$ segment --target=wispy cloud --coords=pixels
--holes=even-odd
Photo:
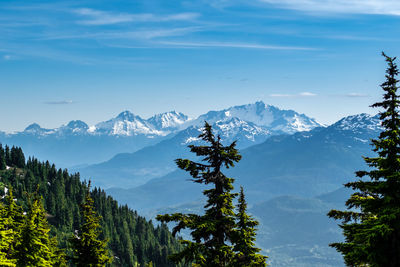
[[[364,36],[346,35],[321,35],[322,38],[324,38],[338,40],[357,41],[382,41],[383,39],[383,38]]]
[[[60,101],[48,101],[44,102],[44,104],[53,105],[67,105],[75,103],[74,101],[70,100],[62,100]]]
[[[214,42],[180,42],[164,41],[159,43],[166,45],[185,47],[188,48],[209,48],[207,47],[216,48],[233,48],[254,49],[277,50],[317,50],[314,48],[305,47],[291,46],[282,46],[268,45],[258,44],[246,43]]]
[[[136,14],[118,13],[108,12],[87,8],[80,8],[73,11],[76,14],[81,16],[86,17],[86,19],[78,21],[79,24],[88,25],[106,25],[122,23],[133,22],[157,22],[176,21],[180,21],[193,20],[199,17],[201,15],[198,13],[182,13],[163,15],[157,15],[149,13],[140,14]]]
[[[122,30],[114,31],[105,31],[89,33],[79,33],[65,34],[51,33],[41,37],[38,39],[45,40],[51,40],[74,39],[137,39],[151,39],[155,38],[164,37],[179,36],[194,32],[201,31],[203,28],[199,26],[194,26],[192,27],[163,28],[152,28],[140,29],[133,31],[126,31]]]
[[[393,15],[400,16],[400,2],[397,0],[258,0],[260,1],[281,8],[297,10],[309,12],[340,13],[355,14],[370,14]]]
[[[346,94],[342,96],[354,98],[363,97],[368,97],[371,95],[359,93],[348,93],[350,94]]]
[[[309,92],[300,92],[302,93],[294,94],[271,94],[268,96],[273,97],[312,97],[317,96],[317,94]]]

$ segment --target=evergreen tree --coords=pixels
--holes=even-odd
[[[12,162],[11,158],[10,149],[8,145],[6,145],[5,148],[5,157],[6,165],[10,166],[12,165],[11,161]]]
[[[81,212],[83,221],[80,228],[70,240],[73,251],[73,263],[78,267],[100,267],[112,262],[112,258],[109,256],[109,252],[107,246],[107,240],[99,240],[100,232],[100,218],[93,209],[94,202],[90,195],[90,181],[85,197],[85,202],[81,206]]]
[[[21,206],[16,203],[16,199],[14,199],[13,189],[11,185],[6,192],[6,194],[4,198],[2,215],[1,215],[4,221],[6,228],[3,230],[8,230],[10,235],[9,234],[9,239],[10,243],[8,243],[8,248],[4,247],[4,251],[2,248],[2,251],[6,253],[8,259],[15,263],[16,262],[15,253],[15,249],[16,243],[20,240],[21,234],[21,228],[24,221],[23,210]]]
[[[1,144],[0,145],[0,170],[5,170],[6,168],[6,163],[5,152]]]
[[[256,231],[255,227],[260,223],[247,214],[247,204],[245,200],[245,197],[242,186],[239,197],[238,211],[236,215],[237,219],[237,230],[233,240],[234,248],[233,248],[236,253],[234,260],[234,266],[239,267],[260,267],[267,266],[266,261],[267,257],[257,253],[261,251],[259,248],[256,248],[254,243],[256,239]]]
[[[14,165],[19,168],[24,168],[25,164],[25,157],[23,152],[21,148],[20,147],[16,147],[15,150],[15,160]]]
[[[15,234],[20,235],[21,229],[26,217],[22,215],[23,209],[28,210],[30,201],[26,192],[34,192],[39,183],[39,194],[43,196],[45,209],[48,213],[47,218],[52,227],[50,232],[51,242],[55,242],[55,236],[61,249],[66,249],[69,255],[71,250],[67,248],[69,244],[68,240],[83,221],[79,206],[84,201],[87,188],[86,183],[81,182],[79,174],[69,174],[67,170],[56,169],[54,165],[47,162],[40,162],[34,158],[30,157],[23,168],[13,168],[7,171],[1,171],[1,183],[14,188],[1,202],[3,202],[10,217],[17,218],[14,222],[18,222],[13,229],[19,229]],[[100,223],[102,231],[101,238],[110,239],[108,246],[114,256],[114,260],[111,266],[143,266],[151,260],[154,266],[173,267],[182,265],[176,265],[169,261],[167,255],[178,251],[182,248],[177,239],[173,238],[166,226],[162,227],[160,232],[148,221],[126,206],[120,206],[117,201],[100,189],[94,189],[91,193],[94,203],[94,210],[102,217]],[[53,253],[56,258],[60,256],[57,249],[54,245]],[[15,241],[12,245],[10,251],[15,252]],[[60,262],[52,266],[62,266]],[[18,199],[18,203],[11,199]]]
[[[330,245],[343,254],[347,266],[383,266],[388,267],[400,266],[400,120],[398,108],[400,103],[397,92],[398,88],[397,83],[398,69],[394,59],[383,54],[388,64],[386,72],[386,81],[380,85],[384,92],[383,101],[373,104],[372,107],[381,108],[380,117],[384,129],[376,140],[371,140],[377,157],[364,157],[366,164],[370,167],[370,171],[359,171],[355,173],[359,180],[345,184],[346,187],[356,190],[346,202],[348,210],[344,211],[331,210],[327,216],[342,220],[341,227],[346,240],[342,243],[334,243]],[[370,179],[365,179],[366,175]]]
[[[178,222],[173,230],[173,234],[175,234],[183,229],[190,229],[192,238],[194,242],[187,240],[180,241],[186,246],[183,250],[170,256],[171,260],[177,263],[184,261],[187,263],[194,262],[194,266],[205,266],[209,267],[226,266],[232,266],[235,253],[233,249],[236,227],[233,199],[237,194],[232,193],[234,179],[226,177],[222,172],[223,168],[233,167],[235,162],[238,162],[241,158],[236,148],[236,143],[234,142],[228,146],[223,146],[219,136],[215,137],[210,126],[206,121],[203,133],[198,137],[210,145],[206,146],[198,146],[190,145],[191,152],[199,156],[203,157],[203,163],[199,163],[186,159],[177,159],[176,162],[179,168],[189,172],[192,177],[194,182],[214,186],[210,189],[204,190],[203,193],[207,198],[207,203],[204,207],[206,213],[202,216],[194,214],[185,214],[177,213],[169,215],[158,215],[156,219],[165,222]]]
[[[2,203],[0,203],[0,266],[16,266],[15,261],[10,256],[12,244],[13,243],[15,238],[15,233],[13,228],[12,230],[12,218],[9,218],[7,212],[5,205]]]
[[[46,214],[42,202],[42,197],[40,197],[37,191],[34,195],[32,200],[29,204],[29,209],[25,217],[25,220],[21,228],[21,235],[15,247],[15,256],[17,260],[17,266],[61,266],[66,266],[63,252],[57,249],[57,242],[49,236],[50,228],[46,218]]]

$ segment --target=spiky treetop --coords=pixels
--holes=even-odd
[[[330,244],[343,254],[346,264],[350,266],[358,265],[375,266],[400,266],[400,122],[398,108],[400,103],[398,93],[397,81],[398,71],[395,59],[387,56],[383,53],[388,65],[386,72],[386,81],[380,85],[384,92],[383,101],[373,104],[372,107],[381,108],[380,117],[384,129],[376,140],[372,140],[373,151],[377,153],[377,157],[365,157],[364,160],[371,170],[355,172],[359,180],[344,185],[356,191],[346,202],[348,211],[331,210],[327,216],[342,220],[341,226],[346,242]]]
[[[83,219],[80,229],[76,231],[75,235],[70,240],[73,250],[73,256],[72,260],[77,267],[101,267],[112,262],[112,258],[109,256],[109,252],[107,248],[107,240],[99,240],[100,232],[100,221],[101,217],[97,215],[95,211],[93,210],[94,202],[90,195],[90,181],[86,193],[84,203],[81,204],[81,212]]]
[[[233,248],[236,253],[234,261],[234,266],[241,267],[262,267],[267,266],[266,261],[267,257],[260,254],[261,249],[255,247],[256,233],[256,227],[260,223],[247,214],[247,204],[245,198],[243,187],[241,187],[239,198],[238,211],[236,215],[238,221],[237,224],[237,230],[235,236],[233,240],[234,248]]]
[[[157,219],[164,222],[169,222],[174,221],[179,223],[173,230],[173,235],[185,228],[190,229],[194,242],[186,240],[182,242],[186,245],[183,251],[170,257],[176,262],[184,260],[187,262],[194,262],[199,266],[227,266],[234,253],[230,244],[235,226],[234,208],[232,201],[236,194],[232,193],[234,179],[226,177],[222,172],[223,167],[228,168],[234,166],[234,162],[238,162],[241,158],[237,151],[235,142],[228,146],[222,146],[220,136],[215,137],[210,126],[206,121],[203,132],[198,137],[210,145],[204,146],[197,146],[193,145],[189,146],[192,152],[198,156],[203,157],[203,163],[194,162],[187,159],[177,159],[176,162],[179,168],[189,172],[194,182],[214,185],[211,189],[204,190],[203,193],[207,198],[207,203],[204,207],[206,212],[203,216],[192,214],[186,214],[177,213],[170,215],[158,215]]]
[[[176,162],[179,168],[189,172],[194,182],[212,186],[212,188],[204,190],[203,193],[207,198],[207,202],[204,207],[205,211],[205,215],[187,214],[177,213],[170,215],[161,215],[157,216],[157,220],[164,222],[178,222],[173,230],[173,234],[175,234],[183,229],[190,229],[193,241],[185,240],[181,241],[185,246],[184,250],[179,253],[171,255],[171,259],[177,263],[183,261],[188,263],[192,262],[194,266],[220,267],[225,266],[245,266],[243,265],[238,265],[237,254],[241,252],[238,244],[238,250],[234,251],[235,242],[239,242],[238,226],[236,221],[237,217],[234,211],[233,200],[238,194],[232,192],[234,179],[226,177],[222,172],[222,168],[229,168],[234,166],[234,163],[239,161],[241,157],[235,147],[237,143],[233,142],[228,146],[222,146],[220,137],[213,134],[211,126],[205,121],[204,131],[198,136],[209,145],[198,146],[190,145],[190,150],[198,156],[202,158],[202,163],[196,162],[186,159],[177,159]],[[265,260],[263,265],[247,265],[250,266],[265,266]],[[241,213],[245,213],[244,209]]]

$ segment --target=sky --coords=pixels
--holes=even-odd
[[[384,80],[386,64],[380,52],[384,51],[390,56],[400,56],[400,2],[392,0],[178,0],[171,1],[153,0],[123,0],[15,1],[1,0],[0,6],[0,131],[20,131],[33,122],[39,123],[43,128],[55,128],[79,118],[90,125],[110,119],[126,109],[146,119],[155,114],[175,110],[194,117],[206,112],[260,101],[285,109],[291,109],[314,118],[323,123],[330,124],[345,116],[364,112],[375,113],[369,106],[380,99],[382,92],[379,86]]]

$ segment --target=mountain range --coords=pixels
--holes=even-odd
[[[83,165],[107,160],[118,153],[135,151],[148,145],[154,144],[165,138],[179,129],[180,125],[189,120],[189,118],[183,114],[174,111],[156,115],[146,120],[139,117],[128,111],[124,111],[114,118],[97,124],[93,126],[89,126],[84,122],[79,120],[75,120],[54,129],[45,129],[34,123],[30,125],[22,132],[10,133],[0,133],[0,142],[23,147],[27,155],[35,155],[40,159],[52,158],[59,165],[66,167],[77,165]]]
[[[307,132],[300,132],[290,135],[278,135],[269,137],[266,141],[240,150],[243,158],[235,167],[226,171],[228,176],[235,178],[235,187],[243,186],[252,212],[261,223],[257,240],[261,247],[265,249],[265,254],[270,255],[274,266],[343,266],[342,257],[327,245],[332,242],[341,240],[342,236],[336,222],[328,218],[326,214],[330,209],[343,207],[350,192],[343,189],[343,184],[355,178],[354,172],[366,168],[362,156],[371,156],[370,139],[376,137],[382,129],[378,116],[371,116],[366,113],[347,117],[327,127],[319,127]],[[204,203],[202,192],[207,187],[191,182],[187,173],[180,170],[175,170],[162,177],[152,179],[146,183],[131,189],[111,188],[106,191],[122,202],[136,208],[150,217],[167,212],[186,212],[201,211]],[[187,148],[184,157],[189,155]],[[167,139],[162,142],[166,146]],[[151,158],[150,153],[146,159]]]
[[[202,143],[198,137],[206,120],[226,145],[235,140],[243,158],[235,167],[225,171],[228,176],[235,178],[235,189],[244,186],[251,213],[260,221],[257,242],[274,266],[344,266],[341,256],[328,246],[329,242],[341,241],[342,236],[336,222],[326,217],[326,213],[333,208],[342,208],[351,191],[343,189],[343,184],[355,178],[354,171],[366,168],[362,156],[372,156],[370,139],[376,137],[382,129],[378,116],[363,114],[346,117],[331,125],[325,126],[303,114],[290,110],[283,110],[258,102],[252,104],[232,107],[218,111],[211,111],[192,119],[182,113],[170,112],[143,119],[127,111],[107,121],[90,126],[81,121],[74,121],[55,129],[44,129],[36,124],[30,125],[22,132],[8,134],[0,132],[0,142],[22,146],[24,150],[43,158],[53,158],[61,164],[70,165],[85,163],[97,163],[74,168],[85,179],[91,179],[95,185],[105,188],[110,195],[151,218],[158,214],[177,212],[201,212],[205,201],[201,191],[207,188],[190,181],[187,173],[177,169],[174,162],[175,158],[188,158],[198,160],[189,152],[188,145]]]
[[[155,115],[148,119],[144,119],[128,111],[124,111],[112,119],[90,126],[78,119],[54,129],[45,129],[34,123],[28,126],[24,131],[12,133],[0,132],[0,142],[12,145],[21,146],[28,155],[35,155],[40,159],[52,158],[59,166],[67,167],[105,162],[119,153],[132,153],[150,145],[153,145],[170,138],[189,127],[201,128],[205,120],[219,128],[222,136],[227,140],[238,139],[239,144],[243,147],[262,142],[272,135],[309,130],[322,125],[313,119],[291,110],[282,110],[273,106],[265,105],[262,101],[251,104],[231,107],[220,111],[211,111],[193,119],[179,112],[173,111]],[[194,141],[195,136],[189,136],[186,142]]]
[[[172,136],[163,140],[156,144],[145,147],[133,153],[122,153],[118,154],[109,160],[99,164],[97,164],[75,169],[86,177],[95,177],[94,181],[96,184],[105,188],[122,186],[126,188],[138,186],[154,178],[163,176],[176,169],[174,159],[181,157],[191,157],[186,145],[195,144],[199,142],[198,136],[200,133],[205,120],[213,126],[214,131],[220,135],[222,140],[226,143],[236,141],[240,150],[252,145],[261,143],[272,136],[284,134],[291,134],[295,132],[307,131],[323,125],[303,114],[300,114],[290,110],[281,110],[275,107],[266,105],[262,102],[257,102],[253,104],[232,107],[221,111],[212,111],[200,116],[194,120],[189,120],[180,126],[185,130],[179,131]]]

